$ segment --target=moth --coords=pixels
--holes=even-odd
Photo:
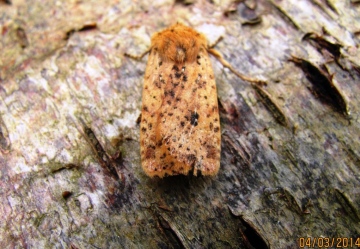
[[[214,176],[218,172],[220,165],[221,138],[216,83],[209,56],[209,48],[205,36],[191,28],[179,23],[177,23],[160,32],[154,34],[151,40],[148,61],[145,73],[142,97],[142,105],[140,127],[140,144],[142,167],[146,174],[151,177],[156,176],[160,177],[183,174],[204,175]]]

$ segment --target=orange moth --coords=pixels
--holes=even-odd
[[[200,172],[204,175],[216,175],[220,166],[221,137],[216,85],[214,76],[209,56],[210,51],[205,37],[191,28],[178,23],[154,35],[151,40],[151,46],[145,74],[142,101],[142,106],[140,128],[140,141],[142,168],[149,177],[157,176],[161,177],[182,174],[186,175],[190,173],[196,175]]]

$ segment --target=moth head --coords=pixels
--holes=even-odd
[[[207,48],[207,44],[206,39],[203,35],[191,28],[178,23],[162,31],[155,34],[152,38],[152,48],[155,48],[162,60],[167,61],[172,61],[178,63],[191,62],[195,62],[200,50]]]

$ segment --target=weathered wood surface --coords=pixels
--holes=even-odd
[[[1,26],[0,61],[0,197],[0,248],[265,248],[298,248],[299,237],[360,237],[360,125],[359,121],[360,67],[359,37],[360,31],[360,3],[351,0],[225,1],[148,1],[112,1],[105,3],[94,1],[0,1]],[[124,53],[139,55],[148,49],[151,34],[179,20],[206,34],[211,43],[223,37],[216,47],[238,72],[266,80],[268,84],[263,87],[254,86],[240,79],[214,59],[213,63],[218,89],[222,130],[222,155],[220,173],[215,178],[184,176],[150,180],[141,170],[139,151],[139,129],[136,121],[140,113],[143,76],[147,56],[139,61],[126,57]]]

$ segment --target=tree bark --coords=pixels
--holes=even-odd
[[[360,246],[360,133],[359,112],[360,102],[359,1],[309,0],[267,1],[246,0],[242,1],[173,1],[132,2],[58,1],[0,1],[1,24],[0,63],[0,197],[0,247],[7,248],[290,248],[320,246],[330,248],[339,243],[344,247]],[[160,179],[147,177],[141,169],[138,119],[141,108],[141,92],[147,56],[138,60],[123,55],[139,56],[149,48],[151,35],[177,21],[189,25],[203,33],[234,69],[235,73],[224,67],[216,58],[212,59],[217,85],[221,119],[222,147],[220,172],[214,177],[177,176]],[[236,72],[266,81],[267,85],[257,85],[238,78]]]

